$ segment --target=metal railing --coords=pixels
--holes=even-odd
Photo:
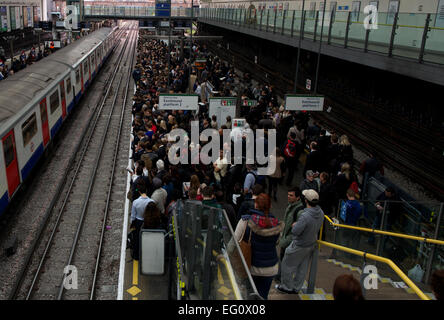
[[[389,266],[422,300],[430,300],[430,298],[423,293],[395,263],[391,260],[387,258],[382,257],[361,251],[356,250],[334,244],[326,241],[318,240],[318,245],[323,245],[355,255],[362,257],[365,259],[370,259],[376,261],[381,262]],[[312,265],[317,259],[317,250],[315,250],[315,256],[314,254]],[[311,267],[316,269],[316,263]],[[313,270],[309,271],[316,273],[316,270],[312,271]],[[309,283],[309,287],[314,286]]]
[[[422,241],[426,243],[438,244],[439,245],[444,245],[444,241],[435,239],[415,236],[399,233],[391,232],[380,230],[354,226],[345,224],[337,223],[336,223],[326,215],[324,215],[325,219],[327,219],[333,227],[345,228],[355,230],[374,233],[377,234],[385,235],[402,238],[420,241]]]
[[[420,63],[429,62],[444,64],[444,23],[434,14],[377,12],[377,29],[372,29],[368,27],[365,14],[352,12],[326,12],[323,25],[322,21],[322,11],[272,10],[274,9],[259,10],[220,8],[200,8],[200,21],[215,21],[221,23],[231,24],[290,37],[300,37],[306,40],[318,41],[322,29],[323,40],[326,44],[348,48],[357,48],[365,52],[376,52],[385,54],[390,57],[399,56],[416,60]]]
[[[220,209],[203,205],[197,202],[189,201],[179,201],[174,213],[173,226],[176,246],[177,264],[176,272],[178,299],[216,300],[226,298],[238,300],[249,299],[260,299],[252,278],[237,241],[234,237],[234,232],[225,211]]]

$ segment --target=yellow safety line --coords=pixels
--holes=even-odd
[[[229,267],[227,262],[225,258],[221,257],[220,260],[223,262],[228,274],[231,285],[233,289],[233,291],[237,300],[241,300],[240,295],[241,297],[240,291],[234,279],[234,275],[232,269],[230,268]],[[196,238],[197,241],[205,248],[206,245],[201,238]],[[218,254],[213,248],[212,253],[214,257],[215,255],[215,258]],[[192,231],[188,229],[187,229],[188,232]]]
[[[366,258],[384,263],[391,267],[394,272],[397,273],[400,278],[423,300],[430,300],[430,298],[423,293],[405,274],[396,264],[394,264],[392,260],[382,257],[361,251],[356,250],[341,246],[328,242],[320,240],[316,240],[319,244],[334,248],[343,251],[356,255],[363,257],[365,256]]]
[[[133,260],[133,285],[137,286],[138,284],[138,262],[137,260]]]
[[[444,241],[435,239],[421,237],[403,234],[401,233],[397,233],[379,230],[380,229],[373,229],[361,227],[352,226],[348,225],[334,223],[327,215],[323,216],[329,221],[331,225],[344,228],[353,229],[361,231],[369,232],[386,235],[403,238],[420,241],[423,241],[427,243],[432,243],[442,245],[444,245]]]
[[[239,288],[237,284],[234,279],[234,276],[232,268],[229,266],[225,258],[221,257],[220,259],[223,263],[224,264],[228,274],[229,278],[236,300],[241,300],[241,296]]]
[[[138,300],[138,298],[137,297],[133,297],[132,300]]]

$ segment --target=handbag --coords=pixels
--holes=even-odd
[[[249,236],[248,241],[245,241],[244,239],[246,230],[250,228],[247,225],[244,231],[244,232],[244,233],[239,242],[239,245],[245,260],[248,267],[249,269],[251,266],[251,230],[249,230]]]

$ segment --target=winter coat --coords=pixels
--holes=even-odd
[[[282,236],[279,242],[279,246],[283,249],[285,249],[291,243],[292,239],[291,229],[293,222],[297,221],[297,216],[300,211],[304,209],[304,207],[300,199],[298,201],[289,204],[286,209],[284,217],[284,221],[285,225],[282,235]]]

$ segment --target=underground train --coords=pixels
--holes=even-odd
[[[105,61],[111,53],[117,42],[117,27],[100,29],[75,42],[0,82],[0,135],[1,139],[0,148],[0,200],[0,215],[4,213],[13,196],[26,179],[50,143],[61,127],[63,122],[77,104],[88,88]]]

